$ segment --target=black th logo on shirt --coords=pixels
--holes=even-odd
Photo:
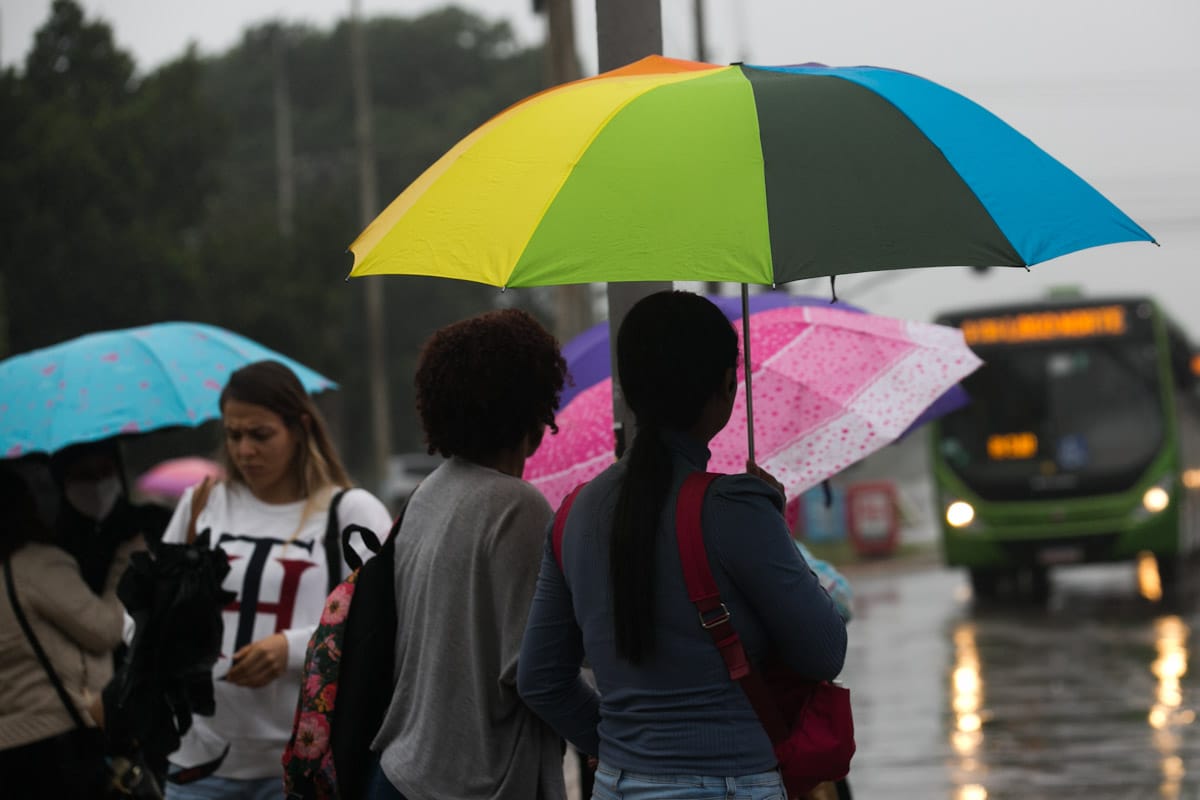
[[[235,651],[252,642],[256,618],[260,614],[273,614],[275,618],[275,633],[291,628],[296,599],[301,577],[306,570],[318,566],[314,561],[303,559],[274,558],[284,571],[277,602],[260,602],[259,597],[262,585],[263,573],[272,549],[277,546],[285,546],[303,549],[311,555],[315,542],[287,541],[273,538],[244,536],[224,533],[219,537],[218,546],[229,541],[247,542],[255,546],[245,569],[242,585],[237,598],[226,606],[225,610],[238,612],[237,632],[234,645]],[[231,562],[246,556],[230,554],[227,559]]]

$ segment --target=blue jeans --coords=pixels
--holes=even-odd
[[[687,775],[668,775],[632,773],[610,767],[602,762],[596,770],[592,799],[597,800],[786,800],[786,793],[778,770],[734,777],[722,777]]]
[[[284,796],[282,776],[262,779],[230,779],[213,775],[191,783],[183,784],[175,784],[167,782],[165,789],[165,800],[283,800]]]

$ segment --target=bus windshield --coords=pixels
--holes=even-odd
[[[1151,337],[1119,337],[975,347],[985,364],[963,383],[973,402],[942,420],[938,445],[941,458],[982,498],[992,500],[1038,499],[1096,494],[1127,489],[1138,480],[1164,442],[1164,420],[1156,348]]]

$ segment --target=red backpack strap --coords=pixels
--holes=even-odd
[[[676,535],[682,568],[690,599],[696,607],[701,625],[709,632],[724,659],[732,680],[739,681],[750,672],[749,663],[738,635],[732,624],[728,609],[721,600],[718,588],[712,573],[702,534],[702,515],[704,498],[709,486],[719,475],[698,472],[687,476],[678,496],[676,510]]]
[[[787,728],[760,675],[753,671],[728,609],[721,600],[718,586],[713,576],[702,532],[702,515],[704,498],[708,489],[719,474],[696,472],[687,477],[679,493],[676,509],[676,534],[682,569],[690,599],[696,607],[701,625],[707,630],[724,659],[730,678],[741,686],[772,742],[782,741],[787,735]]]
[[[552,543],[555,559],[561,572],[563,568],[562,552],[565,527],[570,510],[577,496],[585,484],[580,484],[567,495],[563,500],[555,514],[552,532]]]

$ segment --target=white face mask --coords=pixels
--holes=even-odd
[[[103,520],[112,510],[123,492],[119,477],[114,475],[95,481],[67,482],[64,487],[64,494],[69,503],[82,514],[94,520]]]

